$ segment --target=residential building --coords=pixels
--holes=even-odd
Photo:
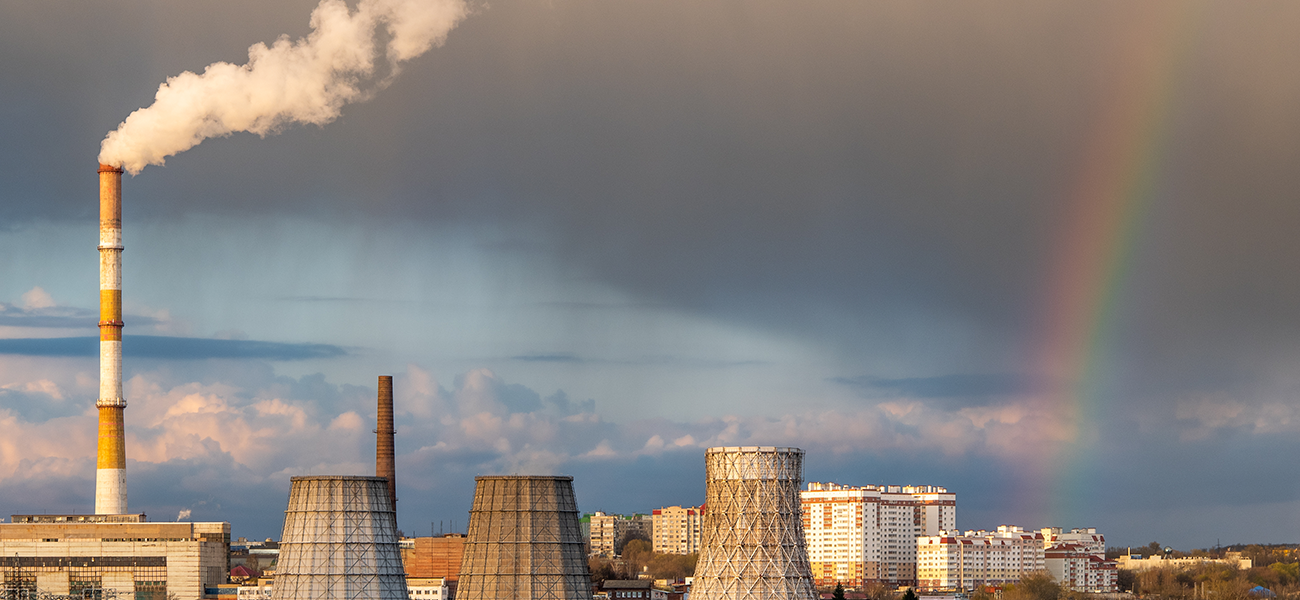
[[[617,547],[621,548],[623,543],[632,539],[641,539],[652,542],[654,531],[654,524],[653,515],[649,514],[633,513],[635,514],[623,516],[626,523],[624,527],[624,537],[619,540]]]
[[[917,541],[917,559],[918,587],[928,590],[948,590],[963,591],[985,586],[997,586],[1018,582],[1023,575],[1045,569],[1045,552],[1040,532],[1028,532],[1016,526],[1001,526],[994,532],[982,531],[968,531],[961,535],[956,532],[942,532],[938,535],[920,537]]]
[[[630,538],[653,540],[653,515],[640,514],[624,515],[595,512],[582,515],[580,526],[586,536],[589,554],[611,557],[615,556],[620,552],[625,541]]]
[[[838,583],[851,587],[860,587],[872,581],[893,585],[914,585],[917,577],[917,537],[956,529],[956,495],[938,486],[847,486],[834,483],[811,482],[801,494],[806,544],[815,585],[830,586]]]
[[[1047,527],[1040,530],[1043,536],[1044,547],[1049,549],[1056,546],[1070,544],[1087,553],[1105,559],[1106,544],[1104,535],[1098,533],[1095,528],[1078,528],[1072,529],[1067,532],[1060,528]]]
[[[1072,591],[1091,593],[1118,593],[1118,574],[1116,562],[1104,559],[1104,548],[1100,557],[1094,553],[1093,548],[1069,543],[1055,545],[1045,551],[1045,568],[1061,586]]]
[[[612,557],[615,556],[615,548],[625,529],[625,522],[617,515],[598,512],[583,515],[583,520],[587,522],[588,536],[588,554]]]
[[[230,524],[222,522],[196,523],[148,523],[142,515],[14,515],[12,523],[0,523],[0,569],[6,586],[34,594],[38,589],[45,593],[63,595],[95,594],[97,590],[114,590],[121,597],[133,597],[139,600],[197,600],[205,595],[205,590],[225,583],[228,575]]]
[[[700,548],[701,526],[704,512],[703,507],[691,507],[671,506],[652,511],[653,527],[653,551],[659,553],[682,554],[690,554],[699,552]]]
[[[441,577],[428,578],[408,577],[407,582],[408,596],[410,600],[447,600],[450,596],[450,590],[446,579]]]
[[[605,580],[600,588],[610,600],[667,600],[669,592],[654,588],[652,582],[648,580]]]
[[[237,600],[270,600],[273,588],[272,584],[268,584],[244,585],[240,585],[237,589]]]

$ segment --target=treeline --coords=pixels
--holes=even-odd
[[[610,579],[637,579],[641,573],[647,573],[654,579],[664,579],[675,580],[693,576],[699,554],[678,555],[653,552],[651,542],[634,538],[623,547],[621,557],[613,559],[598,557],[589,558],[589,565],[593,581],[597,583]]]
[[[1212,598],[1216,600],[1264,600],[1265,596],[1252,595],[1251,590],[1258,586],[1268,589],[1280,599],[1300,600],[1300,563],[1275,561],[1266,565],[1243,570],[1224,564],[1208,563],[1185,569],[1167,568],[1151,569],[1139,572],[1120,571],[1120,586],[1122,590],[1131,591],[1141,597],[1174,600],[1198,600]]]
[[[1279,562],[1295,563],[1300,556],[1300,547],[1294,544],[1274,544],[1270,545],[1252,544],[1235,544],[1216,548],[1196,549],[1189,552],[1173,549],[1170,554],[1171,558],[1200,557],[1220,559],[1225,558],[1228,552],[1240,552],[1243,557],[1250,558],[1256,567],[1269,565]],[[1119,546],[1108,547],[1106,551],[1107,558],[1112,560],[1128,554],[1138,555],[1147,558],[1164,554],[1164,547],[1154,541],[1144,546],[1125,547]]]
[[[1243,570],[1225,564],[1207,563],[1188,568],[1178,569],[1173,567],[1152,569],[1139,572],[1124,570],[1119,571],[1119,587],[1122,592],[1132,592],[1135,596],[1149,600],[1270,600],[1270,596],[1251,593],[1258,586],[1270,590],[1278,600],[1300,600],[1300,563],[1275,562],[1267,566]],[[1041,572],[1023,576],[1019,584],[1004,586],[1000,596],[980,591],[971,594],[971,600],[1083,600],[1090,595],[1066,590],[1048,574]]]

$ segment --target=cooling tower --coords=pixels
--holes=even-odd
[[[472,506],[456,596],[458,600],[590,600],[592,591],[571,477],[541,476],[476,476],[476,490]]]
[[[697,563],[691,595],[693,600],[811,600],[816,598],[804,540],[799,492],[802,481],[802,450],[795,448],[757,447],[715,447],[706,452],[706,508],[701,531],[701,552]]]
[[[342,476],[293,477],[282,535],[272,600],[408,600],[404,571],[399,550],[394,507],[387,493],[385,479],[376,477]]]

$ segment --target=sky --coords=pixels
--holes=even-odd
[[[465,529],[476,474],[572,474],[580,511],[635,512],[703,502],[705,448],[741,445],[802,447],[805,481],[942,486],[957,494],[959,529],[1097,527],[1112,545],[1168,544],[1181,549],[1300,541],[1300,277],[1300,43],[1295,2],[830,1],[429,0],[450,11],[439,30],[406,47],[403,28],[364,30],[365,44],[336,44],[360,61],[317,87],[328,110],[239,123],[216,115],[257,109],[261,96],[196,92],[190,122],[209,138],[123,177],[123,302],[129,507],[154,519],[229,520],[235,536],[278,539],[291,475],[373,473],[376,375],[395,376],[399,525],[408,535]],[[356,0],[208,1],[0,2],[0,514],[93,511],[97,376],[97,161],[103,140],[130,116],[216,63],[245,65],[255,44],[291,47],[333,16],[360,15]],[[289,71],[262,71],[262,84],[296,92],[311,87]]]

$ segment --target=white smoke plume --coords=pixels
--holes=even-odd
[[[176,521],[179,522],[183,520],[183,519],[187,519],[191,517],[192,513],[191,509],[184,509],[179,511]]]
[[[342,0],[322,0],[311,15],[311,33],[295,41],[283,35],[269,46],[261,42],[250,47],[248,63],[240,66],[220,61],[208,66],[201,75],[186,71],[161,84],[152,105],[134,112],[102,141],[99,163],[121,166],[134,175],[148,165],[163,165],[165,158],[189,149],[206,139],[244,131],[266,136],[291,123],[325,125],[338,117],[343,106],[366,99],[390,82],[401,64],[444,42],[447,34],[469,13],[465,0],[361,0],[354,11]],[[378,37],[385,46],[382,58],[388,67],[381,78],[376,72]]]

